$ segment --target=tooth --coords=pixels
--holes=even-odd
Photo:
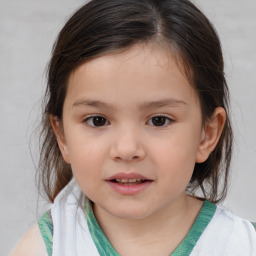
[[[121,183],[125,185],[133,184],[136,183],[140,183],[145,181],[145,179],[138,178],[130,179],[124,179],[126,178],[118,179],[118,177],[116,180],[115,178],[116,182]]]

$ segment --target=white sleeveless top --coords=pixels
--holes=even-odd
[[[57,256],[119,256],[108,240],[99,226],[93,214],[90,202],[85,197],[73,178],[70,183],[62,190],[56,198],[50,210],[38,221],[39,227],[47,249],[48,255]],[[256,232],[252,223],[235,215],[221,207],[205,201],[191,229],[185,238],[170,256],[184,256],[188,255],[195,256],[256,256]]]

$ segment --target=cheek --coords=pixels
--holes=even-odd
[[[88,138],[83,138],[82,136],[78,136],[78,140],[72,137],[72,141],[67,141],[68,149],[72,170],[75,176],[80,176],[82,180],[88,180],[92,179],[96,175],[100,175],[103,162],[104,162],[104,157],[106,154],[105,149],[103,146],[104,142],[100,143],[95,140]]]
[[[92,145],[89,143],[84,143],[86,144],[80,143],[82,144],[71,146],[69,148],[71,164],[72,171],[77,182],[79,186],[84,193],[86,195],[90,198],[93,198],[95,191],[100,191],[101,189],[100,183],[100,179],[102,172],[102,166],[104,159],[100,156],[102,156],[102,148],[96,145]]]
[[[160,167],[159,170],[159,175],[163,176],[167,180],[174,180],[178,182],[178,183],[183,182],[188,183],[193,172],[195,163],[198,144],[197,136],[193,133],[188,131],[184,132],[180,131],[180,133],[175,133],[175,136],[171,136],[163,142],[157,143],[155,144],[154,151],[152,154],[153,159],[155,159],[155,165]]]
[[[174,147],[176,148],[169,148],[168,153],[163,153],[161,157],[158,158],[157,166],[159,166],[158,177],[158,181],[161,188],[161,192],[160,195],[155,195],[159,198],[156,199],[159,200],[167,195],[170,200],[173,198],[177,197],[181,194],[184,193],[191,179],[193,173],[195,162],[193,157],[191,157],[190,151],[187,151],[179,146]]]

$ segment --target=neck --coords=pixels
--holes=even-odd
[[[114,216],[96,205],[94,207],[94,212],[100,226],[114,248],[122,255],[147,255],[150,251],[150,255],[154,255],[155,250],[155,255],[169,255],[185,237],[192,225],[202,206],[202,202],[184,195],[181,198],[172,204],[142,219],[125,219]],[[160,252],[162,249],[162,254]]]

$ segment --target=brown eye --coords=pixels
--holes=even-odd
[[[157,126],[164,126],[170,123],[171,121],[171,119],[167,117],[163,116],[155,116],[151,118],[149,122],[150,125]]]
[[[101,116],[92,116],[85,119],[86,124],[87,122],[90,126],[95,127],[101,127],[109,124],[108,120],[105,118]]]

